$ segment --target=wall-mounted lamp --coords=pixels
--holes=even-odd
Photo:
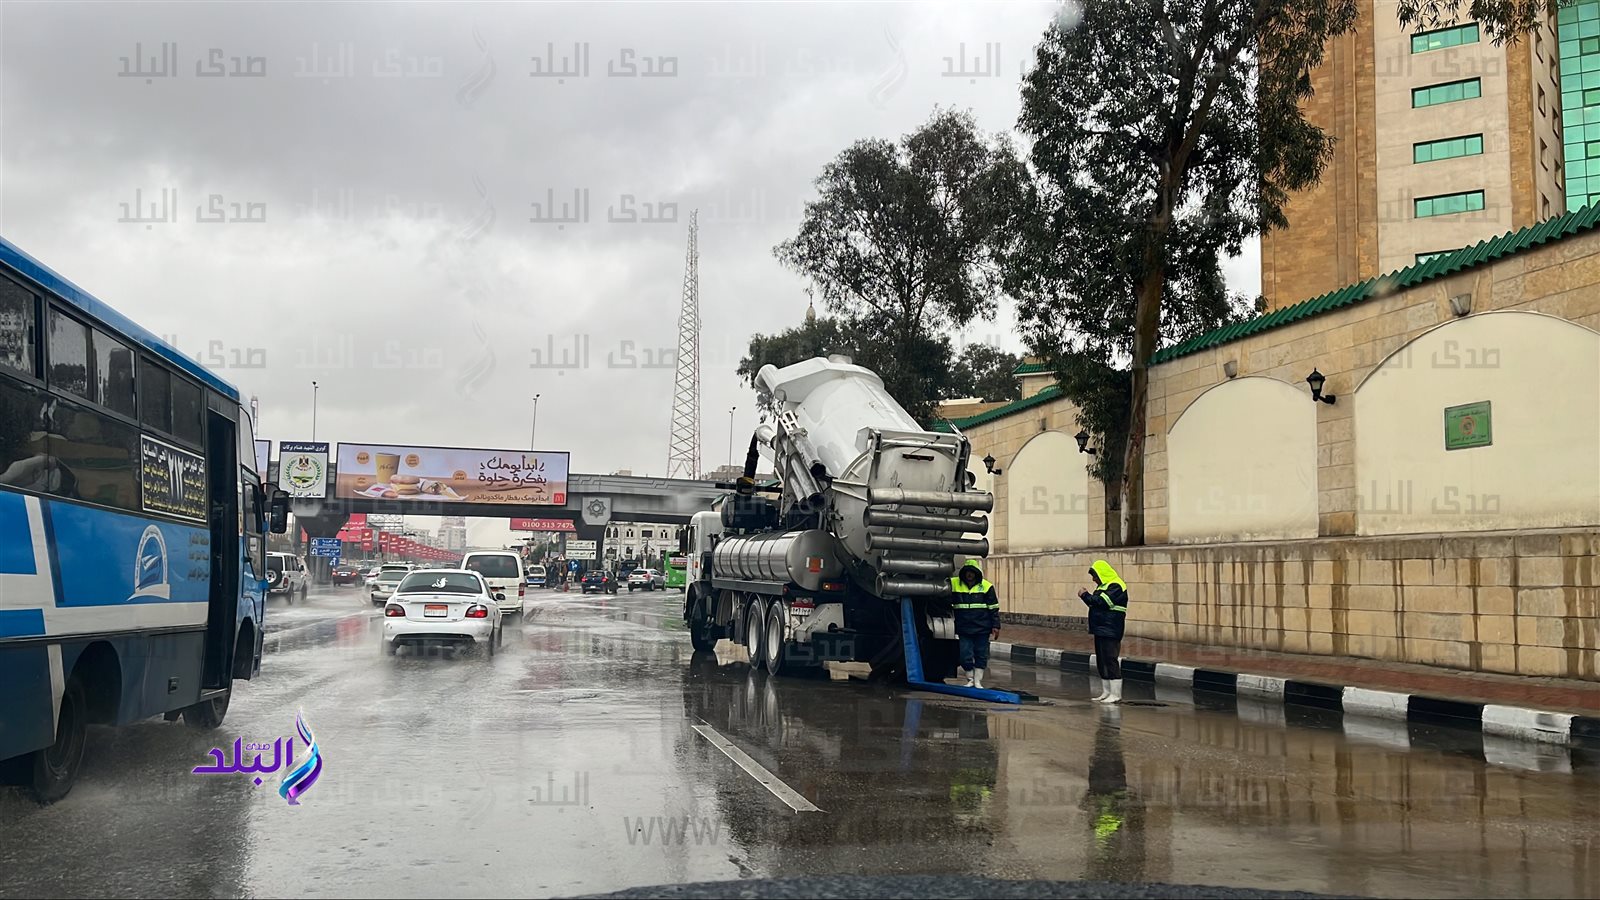
[[[1226,378],[1231,379],[1235,378],[1238,373],[1238,367],[1237,360],[1227,360],[1222,367]]]
[[[1305,379],[1310,388],[1312,399],[1316,401],[1320,401],[1331,405],[1335,403],[1336,395],[1331,394],[1323,395],[1323,387],[1327,378],[1314,368],[1313,372]]]
[[[1090,436],[1086,430],[1081,430],[1074,436],[1078,446],[1080,453],[1086,453],[1092,455],[1097,453],[1096,449],[1090,448],[1087,446]]]
[[[1451,311],[1456,317],[1463,317],[1467,315],[1471,312],[1472,302],[1472,293],[1464,293],[1459,295],[1449,298],[1449,303]]]
[[[986,455],[982,460],[988,473],[992,475],[998,475],[1002,474],[1001,470],[995,467],[995,458],[991,455]]]

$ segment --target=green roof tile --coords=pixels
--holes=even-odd
[[[1158,364],[1352,304],[1415,286],[1441,276],[1466,270],[1542,244],[1594,229],[1600,222],[1600,205],[1582,208],[1558,217],[1486,240],[1466,248],[1375,278],[1343,287],[1329,293],[1237,323],[1233,323],[1158,351],[1151,364]]]
[[[1057,399],[1062,395],[1059,385],[1050,385],[1034,396],[1014,401],[1005,405],[966,418],[951,420],[941,420],[934,423],[930,430],[944,432],[951,432],[950,423],[963,430]]]
[[[1013,375],[1026,375],[1046,373],[1050,370],[1043,363],[1022,363],[1013,370]]]

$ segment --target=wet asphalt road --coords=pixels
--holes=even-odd
[[[609,596],[540,592],[496,658],[383,657],[373,609],[360,589],[323,589],[291,608],[274,598],[262,677],[239,688],[223,729],[207,734],[159,721],[92,731],[84,778],[66,801],[42,810],[0,788],[0,896],[540,896],[603,893],[650,885],[815,875],[968,875],[1022,880],[1158,882],[1380,896],[1596,896],[1600,885],[1600,772],[1560,771],[1494,764],[1456,749],[1459,736],[1441,729],[1423,749],[1402,723],[1350,723],[1224,697],[1212,704],[1130,683],[1131,705],[1113,710],[1084,702],[1095,688],[1086,676],[997,662],[990,681],[1033,690],[1049,704],[1009,709],[849,682],[767,679],[725,642],[716,655],[692,655],[673,592]],[[258,787],[245,775],[191,775],[213,746],[289,736],[300,709],[322,745],[324,772],[297,808],[279,798],[273,773]]]

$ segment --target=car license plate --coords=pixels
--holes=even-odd
[[[427,604],[424,608],[425,617],[444,617],[448,615],[448,606],[441,604]]]

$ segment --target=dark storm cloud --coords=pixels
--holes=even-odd
[[[538,444],[572,451],[576,471],[660,473],[665,465],[672,370],[648,365],[674,348],[689,210],[700,209],[704,465],[725,461],[728,408],[737,404],[736,431],[754,424],[752,399],[732,374],[750,334],[798,323],[806,306],[803,281],[774,262],[770,247],[793,233],[819,167],[854,139],[903,135],[939,105],[972,109],[986,130],[1008,130],[1015,121],[1020,71],[1053,10],[1052,4],[92,4],[6,5],[3,10],[0,226],[8,238],[211,365],[262,402],[261,435],[277,440],[309,437],[311,380],[321,384],[317,438],[519,447],[529,442],[533,394],[540,393]],[[972,339],[1017,345],[1004,321],[974,328]]]

